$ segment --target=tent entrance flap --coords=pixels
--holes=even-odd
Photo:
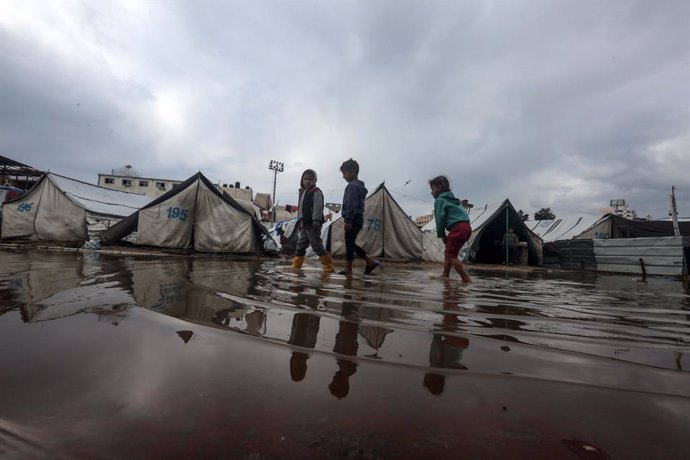
[[[540,264],[538,237],[533,233],[529,229],[521,219],[510,202],[506,200],[494,213],[474,229],[469,243],[470,247],[470,261],[475,263],[490,264],[503,264],[512,257],[508,250],[502,242],[511,227],[521,243],[526,241],[528,248],[528,264],[535,266]]]

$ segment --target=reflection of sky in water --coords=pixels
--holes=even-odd
[[[428,446],[454,444],[436,418],[440,413],[455,426],[486,415],[487,407],[498,410],[490,419],[502,429],[485,431],[463,424],[487,445],[530,431],[544,434],[521,441],[543,449],[572,449],[582,437],[623,457],[634,455],[629,433],[651,429],[649,423],[636,424],[641,417],[652,423],[652,434],[639,441],[657,447],[660,458],[674,457],[662,447],[676,442],[688,423],[690,316],[690,297],[680,281],[654,278],[642,285],[629,277],[475,272],[471,286],[432,277],[439,266],[389,265],[373,277],[323,276],[309,260],[301,274],[285,269],[282,261],[193,257],[118,257],[101,254],[0,252],[0,358],[6,377],[0,404],[9,410],[0,415],[0,450],[23,438],[27,455],[46,446],[36,439],[62,440],[82,436],[108,445],[108,439],[135,438],[145,431],[137,421],[164,431],[217,433],[218,427],[242,423],[233,416],[261,420],[264,428],[242,431],[241,444],[258,435],[264,444],[294,414],[293,424],[321,423],[312,433],[329,430],[323,419],[371,430],[379,420],[398,438],[405,436],[405,420],[415,420],[414,430],[434,425],[441,444],[427,441],[422,456],[445,456]],[[624,414],[628,430],[614,447],[582,427],[608,426],[606,441],[613,441],[620,420],[609,413]],[[303,439],[294,431],[292,437],[326,449],[352,441],[338,436]],[[378,414],[365,422],[357,416],[365,406]],[[575,419],[592,421],[571,427],[566,412],[577,412]],[[542,451],[544,458],[563,455],[564,450]],[[45,423],[27,408],[38,407]],[[552,437],[557,443],[544,443],[541,436]],[[61,423],[51,423],[57,413]]]

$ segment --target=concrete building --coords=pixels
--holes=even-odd
[[[242,200],[250,202],[253,200],[253,192],[252,187],[246,186],[242,189],[239,182],[235,182],[235,184],[227,184],[223,183],[218,185],[219,189],[224,192],[225,192],[233,198],[238,200]]]
[[[43,171],[38,170],[30,166],[0,155],[0,185],[10,186],[19,188],[23,190],[27,190],[33,186],[40,178],[43,174]]]
[[[107,188],[122,191],[144,194],[153,198],[157,198],[181,183],[183,181],[155,178],[140,177],[126,174],[116,174],[120,171],[114,171],[110,174],[98,174],[98,185]],[[219,184],[217,185],[220,190],[229,194],[232,198],[252,202],[252,192],[251,187],[240,188],[240,182],[233,184]]]
[[[132,176],[112,174],[98,174],[98,185],[107,188],[120,191],[124,191],[144,194],[156,198],[162,195],[181,183],[182,181]]]
[[[629,219],[634,219],[637,217],[636,213],[627,203],[625,199],[611,199],[610,202],[610,207],[602,209],[602,214],[606,214],[608,213]]]
[[[434,219],[434,217],[433,213],[431,214],[425,215],[417,217],[414,221],[417,226],[417,227],[421,228],[423,227]]]

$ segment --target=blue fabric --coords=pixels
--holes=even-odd
[[[368,192],[363,181],[355,179],[347,183],[348,184],[345,189],[342,207],[342,216],[346,223],[352,223],[357,216],[363,216],[364,212],[364,201]]]

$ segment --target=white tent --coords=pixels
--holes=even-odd
[[[576,234],[557,238],[544,246],[544,261],[546,265],[570,269],[576,269],[645,275],[687,276],[687,252],[690,245],[690,222],[678,222],[681,236],[675,236],[673,223],[669,221],[632,220],[610,214],[606,214],[590,226],[584,225],[579,228]]]
[[[382,183],[377,189],[365,199],[364,225],[357,238],[357,244],[363,248],[370,257],[383,257],[390,260],[421,260],[423,256],[422,233],[411,218],[405,213]],[[323,229],[324,242],[332,255],[340,257],[345,256],[344,227],[344,220],[340,216]]]
[[[525,224],[536,234],[542,238],[543,242],[547,242],[570,239],[574,236],[579,234],[594,224],[599,219],[592,216],[572,216],[546,220],[526,221]]]
[[[38,240],[65,241],[83,241],[101,233],[125,217],[149,203],[152,199],[144,195],[113,190],[90,184],[52,173],[46,173],[39,180],[27,193],[16,199],[5,203],[2,208],[2,227],[0,234],[2,238],[16,238]]]
[[[288,220],[278,222],[268,231],[274,240],[278,243],[281,253],[288,255],[293,255],[295,251],[298,237],[297,224],[299,218],[295,217]],[[328,227],[336,220],[340,217],[340,212],[333,211],[326,209],[324,211],[324,221],[322,229],[322,236],[325,244],[328,234]],[[317,258],[310,245],[306,252],[306,258]]]
[[[180,249],[192,249],[202,252],[263,253],[263,240],[270,237],[267,231],[252,213],[227,194],[222,194],[202,173],[197,173],[188,179],[135,213],[127,217],[104,233],[104,242],[117,242],[137,231],[135,244]]]

